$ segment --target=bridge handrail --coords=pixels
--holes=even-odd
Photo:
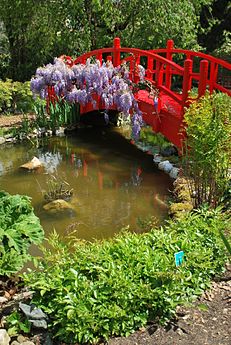
[[[219,58],[200,52],[192,51],[193,50],[188,50],[182,49],[174,48],[170,50],[171,54],[185,54],[187,57],[188,58],[191,56],[199,57],[207,60],[214,63],[218,64],[227,69],[231,70],[231,64],[228,62]],[[162,48],[158,49],[155,49],[149,50],[155,54],[164,53],[166,54],[170,51],[166,48]]]
[[[173,68],[179,72],[179,74],[183,75],[184,68],[174,62],[167,59],[157,54],[152,53],[151,51],[138,49],[139,48],[133,48],[122,47],[118,48],[120,53],[122,52],[137,55],[140,57],[143,56],[149,57],[162,63],[163,64],[169,65]],[[94,50],[86,53],[76,58],[73,62],[73,64],[81,63],[81,61],[84,61],[89,58],[93,56],[99,56],[106,53],[114,53],[114,48],[102,48],[100,49]]]
[[[135,82],[139,81],[139,76],[136,66],[139,64],[142,57],[146,57],[147,60],[146,65],[147,66],[145,78],[151,81],[161,91],[174,99],[181,107],[181,114],[183,117],[185,105],[186,107],[190,100],[189,93],[192,87],[192,80],[196,80],[198,87],[198,97],[204,95],[208,87],[211,94],[215,88],[216,89],[226,93],[231,96],[231,91],[218,83],[218,71],[219,65],[231,71],[231,64],[225,61],[201,52],[199,52],[183,49],[175,49],[173,40],[168,40],[167,44],[167,48],[148,50],[144,50],[137,48],[120,47],[120,40],[117,36],[114,40],[112,47],[96,49],[88,52],[76,58],[71,64],[86,63],[87,58],[94,57],[102,63],[104,57],[107,60],[113,61],[113,65],[116,67],[121,64],[121,62],[126,61],[130,63],[129,70],[130,79]],[[172,87],[172,76],[179,75],[183,77],[182,86],[182,92],[176,93]],[[183,54],[187,56],[183,67],[173,60],[173,54]],[[199,72],[193,71],[193,57],[197,57],[201,58]],[[129,55],[121,59],[121,53],[127,53]],[[165,54],[165,56],[159,55],[161,54]]]
[[[218,82],[219,74],[219,66],[231,72],[231,65],[229,62],[207,54],[190,50],[174,48],[173,46],[174,44],[172,40],[167,41],[167,48],[155,49],[149,51],[159,54],[165,54],[171,61],[174,54],[182,54],[186,55],[186,58],[193,60],[194,56],[203,59],[201,62],[207,61],[207,66],[204,66],[204,80],[202,80],[203,88],[202,86],[203,92],[199,96],[203,93],[207,86],[209,86],[209,90],[211,94],[215,89],[226,93],[231,97],[231,90]],[[196,80],[200,80],[201,76],[201,69],[200,72],[196,73],[192,71],[191,77]]]

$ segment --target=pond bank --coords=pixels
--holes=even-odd
[[[171,320],[165,328],[153,325],[148,325],[148,327],[137,332],[127,338],[118,338],[109,340],[108,344],[113,345],[133,345],[137,344],[142,345],[159,345],[186,344],[188,345],[195,344],[195,339],[197,344],[202,345],[208,344],[211,345],[216,345],[220,344],[225,345],[229,345],[229,340],[230,296],[231,290],[230,277],[231,279],[230,268],[227,269],[229,273],[224,277],[224,281],[214,283],[211,291],[207,291],[203,297],[193,304],[193,308],[185,309],[178,309],[176,320]],[[39,344],[39,340],[34,340],[32,337],[34,344]]]

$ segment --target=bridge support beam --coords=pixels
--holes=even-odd
[[[201,97],[205,94],[206,90],[207,83],[208,77],[208,61],[206,60],[202,60],[200,63],[200,76],[198,90],[198,96]]]

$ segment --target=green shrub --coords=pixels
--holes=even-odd
[[[12,81],[9,79],[8,78],[5,82],[0,80],[0,112],[7,112],[10,107],[11,107],[12,97],[12,90],[11,92]]]
[[[34,102],[35,102],[32,96],[32,93],[30,89],[30,82],[23,82],[25,83],[18,82],[14,82],[10,79],[6,79],[6,81],[4,81],[0,80],[0,112],[6,112],[4,113],[13,112],[11,113],[20,112],[28,112],[32,111],[34,106]]]
[[[209,285],[211,277],[223,271],[224,264],[226,259],[224,246],[217,230],[223,231],[227,225],[227,219],[218,211],[201,210],[189,215],[183,220],[176,222],[170,222],[165,226],[140,235],[126,232],[119,235],[112,240],[90,243],[75,239],[67,243],[61,243],[58,235],[54,233],[49,239],[49,249],[43,249],[44,258],[40,260],[40,271],[27,273],[24,277],[25,283],[35,291],[34,302],[49,315],[51,322],[51,328],[57,338],[67,343],[94,343],[101,339],[107,339],[111,336],[116,335],[127,336],[135,330],[145,325],[149,320],[164,321],[172,316],[177,305],[191,300],[202,293]],[[174,253],[183,250],[186,258],[181,266],[176,267],[174,261]]]
[[[30,89],[30,81],[22,83],[20,82],[13,82],[12,85],[12,106],[13,112],[29,112],[33,110],[34,102],[34,101],[31,90]]]
[[[12,195],[2,191],[0,193],[0,275],[4,275],[9,276],[19,271],[23,267],[24,263],[31,258],[28,251],[30,246],[32,243],[36,244],[40,243],[43,239],[44,234],[38,218],[35,215],[28,196]]]
[[[193,197],[194,206],[197,207],[205,203],[209,204],[212,207],[216,207],[223,199],[229,187],[229,166],[231,158],[231,97],[225,94],[219,93],[215,93],[212,95],[207,95],[199,99],[199,101],[192,103],[188,110],[186,111],[185,116],[187,139],[185,145],[185,153],[183,161],[185,175],[189,178],[191,193]]]
[[[0,75],[2,79],[3,77],[3,79],[7,77],[7,73],[9,76],[10,59],[10,55],[11,54],[7,53],[0,52]],[[2,49],[2,43],[0,38],[0,43]]]

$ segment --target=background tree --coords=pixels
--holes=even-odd
[[[205,8],[209,11],[215,0],[166,0],[10,0],[0,0],[0,20],[3,24],[3,29],[8,41],[10,60],[9,77],[22,81],[30,79],[31,75],[35,73],[36,67],[52,61],[54,57],[64,54],[71,55],[79,55],[83,52],[100,47],[111,46],[113,38],[118,35],[121,39],[123,46],[132,46],[147,49],[157,48],[165,46],[167,39],[172,38],[177,47],[199,49],[198,35],[201,28],[200,15]]]
[[[203,6],[202,8],[200,17],[201,29],[198,35],[198,40],[200,44],[206,48],[207,52],[212,52],[220,48],[227,38],[227,33],[231,33],[231,2],[228,0],[216,0],[212,2],[212,6]]]

